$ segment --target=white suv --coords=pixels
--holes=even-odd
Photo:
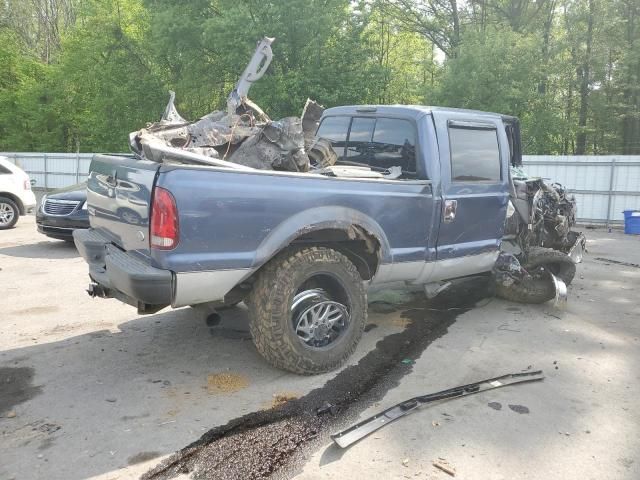
[[[0,156],[0,230],[8,229],[14,226],[18,220],[19,216],[30,212],[36,207],[36,199],[31,187],[30,177],[21,169],[11,162],[5,157]]]

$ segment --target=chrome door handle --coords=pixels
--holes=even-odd
[[[443,213],[443,221],[446,223],[450,223],[454,221],[456,215],[457,207],[457,200],[445,200],[444,204]]]

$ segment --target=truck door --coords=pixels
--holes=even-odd
[[[491,270],[497,256],[504,229],[509,193],[508,183],[509,179],[508,169],[509,145],[500,117],[446,112],[434,112],[434,116],[440,153],[442,209],[440,213],[440,225],[437,243],[437,258],[439,265],[445,265],[441,276],[446,279]],[[460,275],[456,275],[456,269],[460,270]]]

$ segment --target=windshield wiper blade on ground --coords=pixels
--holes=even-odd
[[[349,446],[397,419],[409,414],[420,406],[432,402],[466,396],[512,385],[540,381],[544,379],[543,371],[539,370],[529,372],[513,373],[500,376],[430,394],[415,397],[393,406],[346,429],[330,436],[339,447],[344,448]]]

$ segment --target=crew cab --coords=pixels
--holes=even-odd
[[[91,165],[86,192],[91,229],[74,231],[75,244],[89,265],[90,295],[117,298],[138,308],[139,313],[153,313],[168,306],[212,309],[244,300],[249,309],[251,333],[258,351],[275,366],[298,373],[311,374],[329,371],[344,363],[357,346],[367,319],[367,287],[398,281],[435,287],[446,280],[491,272],[500,250],[510,192],[510,164],[521,164],[518,119],[493,113],[424,106],[344,106],[324,110],[316,136],[329,139],[338,159],[336,165],[347,173],[291,172],[189,164],[178,161],[154,161],[136,156],[97,155]],[[369,175],[365,172],[393,170],[400,172],[394,176]]]

